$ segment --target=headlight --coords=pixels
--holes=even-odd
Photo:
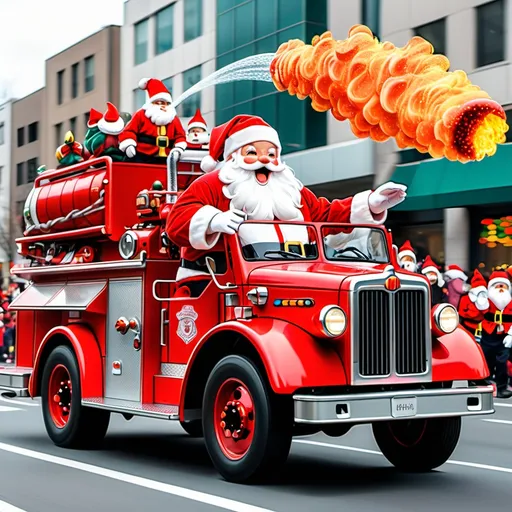
[[[119,242],[119,250],[120,254],[123,259],[128,259],[132,258],[135,254],[137,249],[137,240],[138,238],[135,232],[131,231],[126,231],[122,236]]]
[[[324,333],[330,337],[336,337],[341,335],[345,331],[346,325],[346,316],[342,309],[335,305],[331,305],[323,308],[320,314],[320,322]]]
[[[449,334],[455,331],[459,324],[459,316],[457,310],[453,306],[449,304],[440,305],[436,311],[434,319],[439,330],[447,334]]]

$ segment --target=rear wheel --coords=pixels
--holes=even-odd
[[[212,371],[206,385],[203,404],[203,428],[206,446],[215,467],[226,480],[233,482],[245,482],[257,480],[275,474],[286,460],[290,449],[292,434],[292,411],[288,397],[279,397],[273,394],[253,362],[242,356],[227,356],[218,363]]]
[[[460,436],[461,428],[461,417],[451,417],[449,418],[437,418],[406,420],[400,420],[385,422],[376,422],[372,426],[375,439],[384,456],[398,469],[408,472],[424,472],[437,468],[446,462],[452,454],[456,447]]]
[[[47,360],[43,370],[41,390],[43,418],[48,435],[57,446],[70,448],[91,447],[101,442],[107,432],[111,412],[84,407],[81,402],[81,385],[78,365],[73,351],[68,346],[59,346],[53,350]]]

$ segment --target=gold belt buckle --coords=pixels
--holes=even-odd
[[[494,323],[501,325],[503,322],[503,318],[502,320],[503,314],[503,312],[501,311],[496,311],[494,315]]]
[[[305,257],[306,257],[305,248],[303,243],[299,241],[288,241],[284,243],[284,245],[285,251],[290,252],[295,252],[288,250],[292,247],[297,247],[301,250],[300,254]]]
[[[481,336],[482,332],[482,323],[479,323],[475,331],[475,337]]]
[[[157,136],[156,141],[156,145],[161,148],[165,148],[169,147],[169,138],[166,136]]]

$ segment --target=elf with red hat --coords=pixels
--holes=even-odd
[[[407,240],[400,248],[398,254],[398,262],[400,267],[411,272],[417,272],[418,268],[417,263],[417,258],[415,253],[409,240]]]
[[[474,337],[476,341],[480,342],[482,328],[481,323],[484,317],[484,312],[488,310],[489,306],[487,284],[485,279],[478,269],[475,269],[471,281],[471,287],[468,294],[463,295],[460,300],[458,310],[462,326]]]
[[[98,123],[102,118],[103,114],[97,110],[91,107],[89,114],[89,119],[87,123],[87,131],[85,136],[83,146],[86,153],[87,151],[86,158],[89,158],[93,153],[90,143],[94,136],[99,132]]]
[[[445,302],[446,302],[446,298],[443,289],[444,281],[440,272],[440,267],[432,259],[428,254],[424,261],[422,266],[421,273],[425,275],[429,280],[431,287],[431,300],[432,306]]]
[[[115,161],[122,161],[124,158],[124,154],[119,148],[119,134],[123,131],[125,124],[116,107],[111,103],[107,101],[107,110],[97,123],[97,131],[93,136],[89,138],[88,144],[93,157],[106,156],[110,156]]]
[[[195,150],[208,149],[209,137],[207,130],[207,126],[206,122],[202,116],[200,111],[201,110],[197,109],[196,113],[191,119],[188,124],[187,139],[187,148]]]
[[[119,148],[131,159],[142,162],[164,162],[171,151],[176,151],[180,157],[186,147],[186,136],[181,122],[177,116],[175,108],[172,104],[172,96],[161,80],[145,78],[139,82],[139,87],[147,92],[148,99],[142,108],[138,110],[119,136]]]
[[[202,258],[207,252],[216,253],[217,260],[222,261],[224,250],[220,238],[222,234],[234,234],[244,220],[257,220],[306,221],[380,224],[385,221],[388,209],[403,201],[406,195],[406,186],[390,183],[382,185],[375,192],[367,191],[345,199],[330,202],[324,198],[318,198],[295,177],[293,170],[281,160],[281,144],[277,132],[260,117],[247,115],[239,115],[212,130],[208,156],[203,159],[201,167],[207,174],[195,180],[178,199],[167,219],[166,230],[170,239],[177,245],[183,248],[182,266],[179,270],[177,279],[206,273]],[[278,229],[248,230],[246,244],[280,241]]]

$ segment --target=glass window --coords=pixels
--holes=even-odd
[[[0,145],[3,145],[5,142],[5,132],[4,123],[0,123]]]
[[[65,70],[62,70],[57,73],[57,102],[59,105],[63,103],[63,90],[64,76]]]
[[[477,50],[477,67],[485,66],[497,62],[503,61],[505,52],[505,23],[504,0],[495,0],[495,1],[484,4],[477,8],[477,36],[476,40]]]
[[[85,59],[85,92],[89,92],[93,90],[95,86],[94,65],[94,56],[90,56]]]
[[[225,53],[231,50],[235,47],[234,42],[234,10],[231,10],[217,17],[217,54],[220,55]]]
[[[227,10],[233,8],[235,4],[235,0],[217,0],[217,9],[218,13],[222,13]]]
[[[28,171],[28,183],[30,183],[34,181],[37,176],[38,160],[37,158],[32,158],[34,159],[29,159],[27,163]]]
[[[362,16],[363,24],[369,27],[373,31],[374,36],[379,37],[380,27],[380,0],[362,0],[361,8],[362,10]]]
[[[363,227],[352,228],[339,226],[337,227],[322,228],[322,237],[326,258],[330,260],[343,262],[350,261],[365,261],[377,263],[388,263],[389,257],[386,239],[384,232],[380,229],[375,229]]]
[[[327,19],[327,0],[306,0],[306,18],[308,22],[324,25],[326,31]],[[371,0],[378,5],[379,1],[380,0]],[[317,31],[317,33],[319,36],[321,32]],[[378,6],[377,7],[377,13],[378,11]]]
[[[147,60],[148,56],[148,20],[146,19],[141,21],[134,25],[134,61],[135,65],[141,64]]]
[[[24,180],[24,162],[22,162],[17,164],[17,185],[23,185],[25,181]]]
[[[55,125],[55,148],[57,148],[64,143],[64,141],[62,135],[62,123],[59,123]]]
[[[171,49],[173,46],[173,25],[174,3],[158,12],[156,15],[155,38],[155,54],[160,54]]]
[[[169,77],[163,80],[162,81],[162,82],[170,93],[171,93],[172,96],[173,84],[173,77]]]
[[[202,0],[185,0],[184,5],[184,38],[185,42],[192,40],[202,35]]]
[[[278,94],[277,103],[277,124],[275,128],[279,133],[283,150],[283,154],[304,149],[305,149],[305,109],[306,103],[298,101],[296,97],[291,96],[287,94]]]
[[[194,94],[185,100],[181,105],[181,115],[184,117],[192,117],[195,113],[197,109],[201,107],[201,92]],[[201,66],[197,66],[188,70],[183,73],[183,91],[187,90],[201,80]]]
[[[269,124],[274,127],[278,126],[277,125],[277,99],[279,93],[268,95],[254,100],[254,106],[255,114],[261,117]]]
[[[76,138],[76,117],[74,117],[70,119],[70,130]]]
[[[84,119],[84,129],[86,133],[89,128],[88,125],[90,114],[89,112],[85,113],[83,117]]]
[[[235,39],[234,38],[235,47],[238,47],[248,43],[254,40],[255,21],[254,4],[255,3],[252,2],[243,4],[235,9],[234,31]]]
[[[256,28],[256,38],[264,37],[277,31],[278,4],[278,0],[256,0],[255,6]],[[277,49],[275,48],[269,51],[274,51]]]
[[[20,147],[24,145],[24,127],[22,127],[17,129],[17,146]]]
[[[278,0],[278,28],[282,29],[301,22],[305,20],[305,7],[304,5],[307,0]]]
[[[220,111],[224,109],[233,105],[234,89],[234,82],[223,84],[215,86],[215,94],[216,110]],[[234,52],[232,52],[223,55],[217,58],[217,69],[221,69],[223,67],[235,61]]]
[[[38,140],[38,122],[35,122],[28,125],[28,142],[30,143]]]
[[[442,18],[433,22],[420,26],[415,29],[415,35],[419,36],[431,43],[434,48],[434,53],[446,55],[446,19]]]
[[[322,146],[327,144],[327,112],[318,112],[311,108],[309,104],[309,100],[305,100],[302,102],[305,113],[305,132],[306,138],[305,142],[307,148],[312,148]]]
[[[243,102],[253,98],[254,94],[254,86],[255,82],[251,80],[235,81],[234,84],[234,99],[233,103],[235,104]],[[254,44],[249,44],[235,51],[235,61],[254,55]]]
[[[133,91],[134,93],[134,106],[133,110],[136,111],[140,109],[144,104],[146,100],[146,95],[145,91],[139,88],[138,88]]]
[[[478,246],[476,251],[477,263],[480,270],[488,274],[498,267],[503,267],[508,268],[512,259],[512,237],[510,234],[510,228],[512,225],[512,215],[502,215],[509,212],[505,210],[501,210],[502,214],[494,215],[492,211],[487,217],[474,219],[478,221],[477,229],[473,235],[478,242]]]
[[[79,63],[76,63],[72,65],[72,90],[71,92],[72,98],[76,98],[78,96],[79,80]]]

